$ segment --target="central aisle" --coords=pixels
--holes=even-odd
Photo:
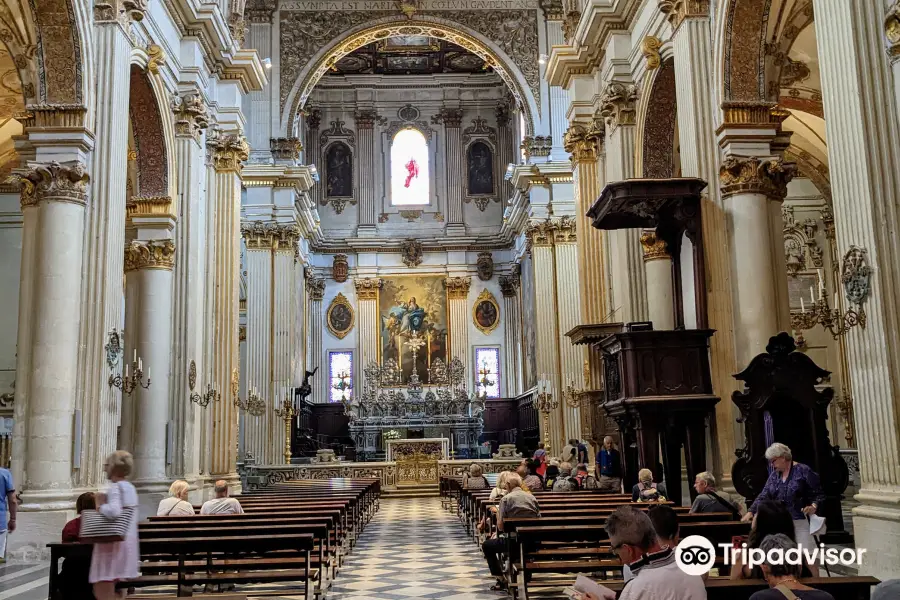
[[[327,596],[327,600],[407,600],[413,598],[452,600],[496,600],[502,596],[487,590],[494,581],[490,575],[484,558],[455,515],[441,508],[440,498],[381,499],[381,509],[365,529],[357,545],[350,554]]]

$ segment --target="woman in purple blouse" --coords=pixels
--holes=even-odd
[[[796,541],[803,548],[814,548],[816,545],[810,532],[808,516],[815,514],[818,507],[824,500],[825,496],[820,484],[819,476],[809,466],[793,461],[790,448],[780,443],[774,443],[766,450],[765,455],[773,469],[763,489],[742,519],[747,522],[752,519],[760,502],[769,499],[783,502],[790,512],[793,519]]]

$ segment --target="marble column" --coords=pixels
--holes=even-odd
[[[133,407],[132,454],[134,458],[133,482],[140,492],[142,506],[153,507],[166,495],[170,482],[166,472],[167,428],[169,420],[170,376],[168,362],[171,350],[172,326],[173,270],[176,252],[173,240],[162,237],[155,239],[132,240],[125,247],[124,259],[127,305],[135,314],[129,316],[129,336],[138,357],[143,361],[144,381],[151,382],[147,389],[137,385],[129,399]],[[171,235],[171,230],[162,229],[159,236]],[[174,227],[174,218],[164,216],[162,220],[168,220]],[[133,355],[125,355],[126,364],[131,362]]]
[[[672,330],[675,326],[673,272],[673,262],[667,248],[666,242],[657,236],[655,230],[645,230],[642,234],[640,239],[643,250],[644,265],[647,284],[648,306],[648,317],[652,321],[654,329],[661,330]]]
[[[779,332],[779,305],[775,277],[784,273],[784,264],[776,264],[772,250],[774,244],[784,244],[781,238],[773,239],[770,223],[770,203],[784,197],[784,191],[792,173],[791,167],[778,158],[743,157],[731,156],[724,160],[720,169],[720,191],[723,198],[729,236],[729,251],[732,261],[732,283],[734,314],[736,359],[739,365],[747,365],[756,355],[764,352],[769,338]]]
[[[640,245],[640,230],[636,229],[610,231],[609,239],[611,278],[611,303],[609,312],[614,313],[609,320],[622,322],[641,321],[647,318],[646,280],[642,263],[642,253]],[[607,123],[607,180],[611,182],[624,180],[635,176],[635,105],[637,94],[636,86],[629,83],[612,82],[607,86],[601,101],[601,113]]]
[[[523,392],[523,381],[522,330],[522,317],[520,307],[521,300],[519,295],[520,277],[518,271],[509,275],[499,276],[499,282],[503,297],[503,311],[505,324],[504,335],[504,341],[506,372],[506,388],[508,397],[513,397]]]
[[[212,161],[211,180],[207,189],[207,196],[215,214],[214,245],[214,286],[209,295],[215,299],[212,314],[213,335],[206,337],[213,340],[212,350],[206,354],[212,386],[221,395],[220,400],[211,404],[208,409],[212,419],[209,442],[210,454],[208,472],[210,480],[221,479],[236,483],[238,479],[236,472],[237,410],[232,401],[231,386],[233,374],[239,365],[238,343],[240,246],[241,162],[248,158],[248,145],[240,134],[219,134],[208,146]]]
[[[359,322],[358,327],[358,349],[356,358],[358,363],[357,371],[360,391],[365,388],[365,370],[370,362],[380,362],[380,341],[379,334],[380,328],[378,308],[379,291],[383,285],[383,281],[379,278],[356,278],[354,282],[357,297]]]
[[[22,198],[23,211],[35,210],[39,226],[34,229],[32,286],[29,291],[32,310],[31,343],[30,348],[19,348],[20,356],[27,352],[30,366],[25,441],[25,480],[17,485],[23,487],[20,524],[26,532],[30,520],[36,525],[40,520],[27,512],[71,509],[74,497],[72,489],[73,455],[73,417],[76,405],[76,378],[79,344],[79,321],[74,316],[80,313],[85,212],[89,176],[82,162],[72,161],[64,163],[30,163],[23,179]]]
[[[451,277],[444,278],[444,286],[447,294],[449,323],[449,350],[448,361],[454,358],[460,359],[466,370],[466,382],[473,382],[471,362],[469,355],[469,332],[468,298],[471,285],[471,277]]]
[[[268,394],[267,384],[271,379],[271,348],[273,337],[271,326],[273,278],[273,260],[272,256],[273,224],[255,221],[241,223],[241,233],[245,241],[246,251],[245,255],[247,295],[247,360],[244,380],[246,389],[257,388],[263,396]],[[268,453],[270,435],[268,415],[255,416],[245,412],[242,416],[245,452],[250,454],[258,464],[270,464]]]
[[[307,315],[307,353],[306,358],[307,370],[311,371],[316,368],[320,369],[319,382],[327,378],[327,365],[322,365],[324,352],[323,341],[324,322],[323,303],[323,298],[326,286],[326,279],[311,277],[307,279],[308,302]],[[329,400],[323,385],[317,384],[312,388],[311,401],[315,403],[323,403]]]
[[[201,143],[202,133],[208,124],[207,108],[200,92],[187,92],[173,98],[172,108],[175,121],[178,200],[175,212],[179,217],[175,238],[174,306],[173,313],[174,324],[172,350],[168,366],[172,374],[169,413],[175,424],[175,455],[172,459],[170,475],[184,478],[191,483],[199,478],[201,463],[199,408],[189,400],[188,371],[191,360],[195,361],[199,372],[205,372],[203,350],[204,322],[206,227],[204,216],[206,199],[203,193],[206,178],[205,151]],[[165,367],[149,364],[154,370]]]
[[[463,218],[463,151],[461,141],[461,122],[463,114],[462,108],[444,108],[439,115],[444,127],[444,155],[445,171],[447,175],[447,196],[448,214],[446,230],[447,235],[465,235],[465,226]]]
[[[579,290],[581,275],[578,266],[577,240],[575,218],[565,217],[557,222],[554,233],[554,248],[556,297],[558,326],[557,330],[560,361],[560,391],[571,385],[576,389],[584,389],[584,366],[585,356],[583,347],[573,345],[565,334],[583,322]],[[564,436],[566,440],[574,438],[582,439],[580,407],[569,405],[563,396],[560,401],[564,416]]]
[[[899,312],[900,283],[895,233],[899,224],[895,208],[900,202],[900,174],[897,170],[900,127],[897,110],[898,92],[882,37],[897,43],[896,7],[886,16],[880,2],[857,0],[838,2],[814,0],[816,34],[821,68],[825,118],[828,125],[828,150],[838,249],[843,256],[842,275],[857,286],[855,290],[868,289],[862,300],[867,319],[866,328],[854,327],[844,336],[854,397],[854,417],[859,451],[861,488],[854,498],[862,504],[853,509],[855,546],[868,549],[859,568],[860,574],[873,575],[883,580],[900,577],[900,407],[897,402],[900,347],[896,334],[896,317]],[[845,284],[842,305],[853,305]],[[870,277],[859,267],[860,263],[871,268]]]
[[[710,91],[713,74],[713,49],[708,8],[696,2],[671,3],[669,19],[673,27],[673,44],[676,79],[677,116],[682,176],[697,177],[709,182],[702,194],[701,207],[707,281],[707,302],[708,326],[716,331],[710,342],[710,365],[714,391],[720,398],[729,398],[738,385],[732,375],[740,370],[735,360],[734,328],[731,291],[731,261],[728,252],[728,238],[723,202],[718,190],[719,149],[715,139],[715,97]],[[722,401],[716,405],[716,420],[709,425],[716,449],[712,454],[712,470],[723,488],[731,485],[730,467],[741,431],[735,419],[738,415],[733,403]]]
[[[571,155],[575,195],[575,220],[577,235],[579,241],[577,246],[581,313],[581,323],[605,323],[608,312],[606,296],[608,292],[606,267],[607,257],[604,251],[604,232],[593,227],[589,219],[584,216],[600,194],[598,170],[599,170],[599,152],[603,147],[605,133],[602,120],[596,118],[589,127],[577,124],[570,127],[565,136],[565,148]]]
[[[94,131],[96,148],[91,168],[91,201],[85,210],[85,268],[81,291],[80,344],[76,407],[82,411],[82,444],[81,467],[74,475],[75,486],[97,487],[107,480],[102,467],[107,456],[116,449],[117,413],[106,408],[119,405],[121,396],[117,388],[109,386],[107,381],[111,370],[106,361],[106,346],[113,328],[122,330],[122,249],[125,242],[125,218],[127,158],[131,44],[127,30],[114,11],[97,11],[95,15],[94,42],[97,59],[94,72],[98,97]]]
[[[526,238],[531,252],[534,271],[536,359],[537,379],[545,378],[549,380],[559,407],[549,414],[549,436],[545,430],[543,413],[538,413],[541,441],[549,437],[551,456],[558,456],[565,444],[564,438],[564,405],[560,373],[559,328],[557,319],[558,311],[556,292],[556,269],[553,248],[554,223],[550,220],[531,222],[526,231]],[[527,314],[522,318],[530,318]]]
[[[375,153],[375,123],[377,119],[377,112],[373,110],[358,110],[355,115],[357,140],[357,163],[360,173],[367,174],[374,178],[376,160]],[[357,236],[362,237],[373,237],[376,232],[376,219],[377,215],[375,187],[371,185],[360,185],[359,194],[359,218]]]

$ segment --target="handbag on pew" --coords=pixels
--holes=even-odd
[[[116,518],[110,519],[97,510],[84,510],[81,515],[81,523],[79,535],[79,541],[92,544],[118,542],[124,541],[132,521],[136,517],[138,506],[123,506],[121,512]]]

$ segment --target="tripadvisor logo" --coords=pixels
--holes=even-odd
[[[830,565],[859,566],[866,551],[862,549],[826,547],[823,543],[811,548],[800,546],[784,551],[779,548],[773,548],[767,553],[759,548],[749,548],[745,542],[740,548],[735,548],[729,543],[718,544],[726,566],[735,564],[739,561],[750,569],[763,564],[776,565],[788,564],[793,565]],[[681,540],[675,550],[676,565],[686,574],[695,576],[704,575],[710,571],[716,561],[716,548],[711,541],[702,536],[693,535]]]

